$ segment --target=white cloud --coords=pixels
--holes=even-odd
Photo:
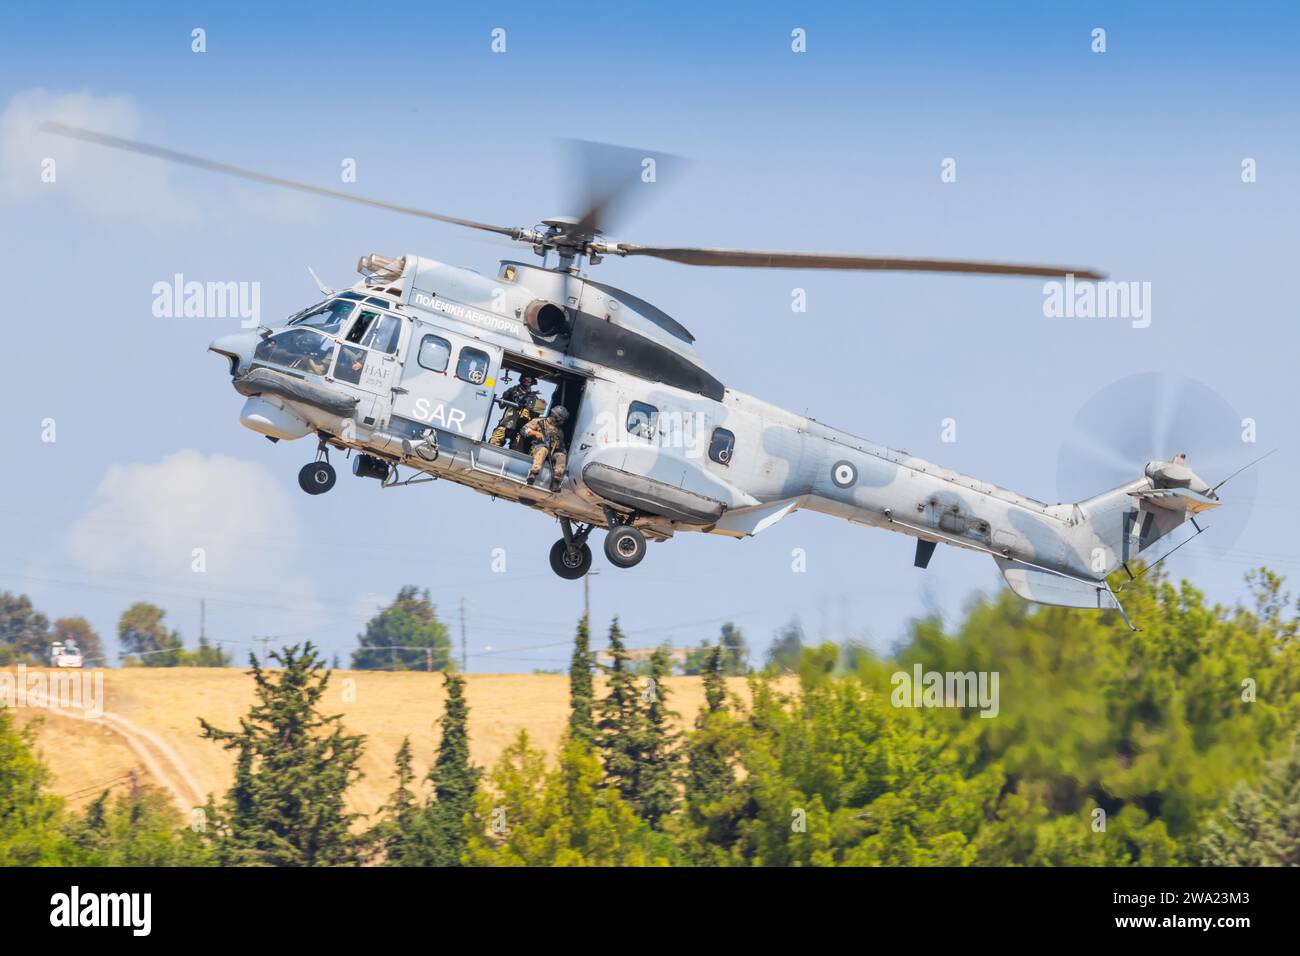
[[[22,201],[54,195],[66,199],[95,214],[169,223],[190,222],[197,218],[197,208],[177,191],[169,166],[161,160],[126,153],[40,131],[40,125],[48,120],[127,138],[139,138],[142,117],[132,98],[124,96],[96,96],[89,93],[55,93],[41,88],[15,93],[0,116],[0,199]],[[53,161],[54,182],[46,182],[41,178],[49,160]]]
[[[96,575],[140,588],[142,600],[154,592],[166,597],[205,596],[267,626],[266,630],[311,631],[325,616],[315,598],[315,581],[303,571],[303,538],[295,506],[286,488],[261,466],[231,457],[184,449],[154,464],[112,464],[97,487],[89,510],[69,528],[66,545],[70,557],[80,567]]]

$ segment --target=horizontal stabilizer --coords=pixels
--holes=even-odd
[[[1121,609],[1118,601],[1104,582],[1095,583],[1027,565],[1010,559],[999,557],[995,559],[1010,589],[1023,599],[1042,604],[1062,607],[1096,609]]]
[[[714,526],[714,532],[740,537],[756,535],[783,518],[796,508],[799,498],[789,498],[762,505],[728,510]]]
[[[1138,490],[1130,493],[1144,506],[1160,508],[1169,511],[1176,511],[1191,514],[1197,514],[1220,506],[1221,502],[1182,488],[1158,489]]]

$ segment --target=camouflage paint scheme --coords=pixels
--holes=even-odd
[[[242,422],[278,440],[322,433],[333,447],[363,451],[384,460],[528,505],[553,516],[601,527],[608,523],[606,507],[626,516],[629,509],[592,489],[595,476],[627,483],[710,516],[688,520],[638,508],[632,520],[647,536],[661,541],[681,530],[750,537],[800,508],[989,554],[997,561],[1010,586],[1025,599],[1077,607],[1118,607],[1104,577],[1214,500],[1161,489],[1146,475],[1081,503],[1047,504],[890,449],[717,384],[718,398],[588,359],[534,333],[524,321],[530,305],[541,301],[562,305],[568,315],[635,334],[667,362],[687,363],[712,382],[687,330],[645,301],[571,273],[506,260],[495,278],[414,256],[398,260],[400,272],[359,282],[350,291],[403,318],[393,378],[362,389],[326,374],[293,373],[307,385],[349,394],[358,401],[354,415],[343,418],[295,395],[261,394],[248,397]],[[502,356],[546,367],[583,383],[580,408],[572,408],[567,476],[558,492],[549,492],[549,468],[533,488],[524,484],[529,456],[485,444],[490,422],[472,410],[492,401]],[[470,383],[443,373],[423,372],[415,361],[417,343],[430,334],[471,342],[493,357],[486,382]],[[681,441],[632,435],[625,426],[628,405],[635,400],[658,408],[660,421],[681,420]],[[409,424],[422,390],[435,389],[442,411],[426,423],[436,429],[437,455],[431,462],[419,455],[420,433]],[[258,332],[217,339],[210,348],[228,357],[236,382],[253,367]],[[734,433],[734,448],[725,464],[707,455],[709,437],[719,426]]]

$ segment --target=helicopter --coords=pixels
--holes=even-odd
[[[602,226],[641,178],[644,153],[586,143],[581,214],[548,218],[531,228],[494,225],[329,189],[86,129],[47,122],[45,131],[253,181],[491,233],[530,247],[541,263],[504,259],[491,277],[414,254],[361,256],[356,267],[361,278],[347,290],[332,289],[311,273],[325,299],[272,326],[220,336],[208,348],[226,361],[233,387],[244,399],[240,422],[273,442],[315,438],[316,454],[299,472],[299,485],[310,495],[324,494],[337,482],[330,451],[352,456],[352,473],[390,488],[445,479],[540,511],[558,521],[561,536],[550,549],[550,566],[561,579],[580,579],[594,563],[589,536],[602,528],[605,557],[618,569],[642,562],[649,546],[688,531],[746,539],[797,511],[809,510],[916,538],[914,566],[926,569],[939,543],[988,554],[1013,592],[1032,603],[1117,611],[1132,626],[1107,578],[1181,525],[1220,505],[1218,490],[1189,469],[1185,455],[1147,462],[1127,481],[1080,501],[1049,504],[891,449],[728,387],[709,371],[684,325],[636,295],[590,278],[589,270],[607,257],[652,257],[692,266],[918,272],[1103,279],[1094,269],[992,262],[647,245],[612,240]],[[550,413],[564,409],[565,470],[549,455],[540,466],[518,441],[496,443],[487,439],[508,382],[528,377],[551,387]]]

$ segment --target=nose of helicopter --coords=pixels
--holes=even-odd
[[[243,331],[218,337],[209,344],[208,349],[229,359],[231,375],[236,375],[246,368],[251,360],[260,338],[255,331]]]

